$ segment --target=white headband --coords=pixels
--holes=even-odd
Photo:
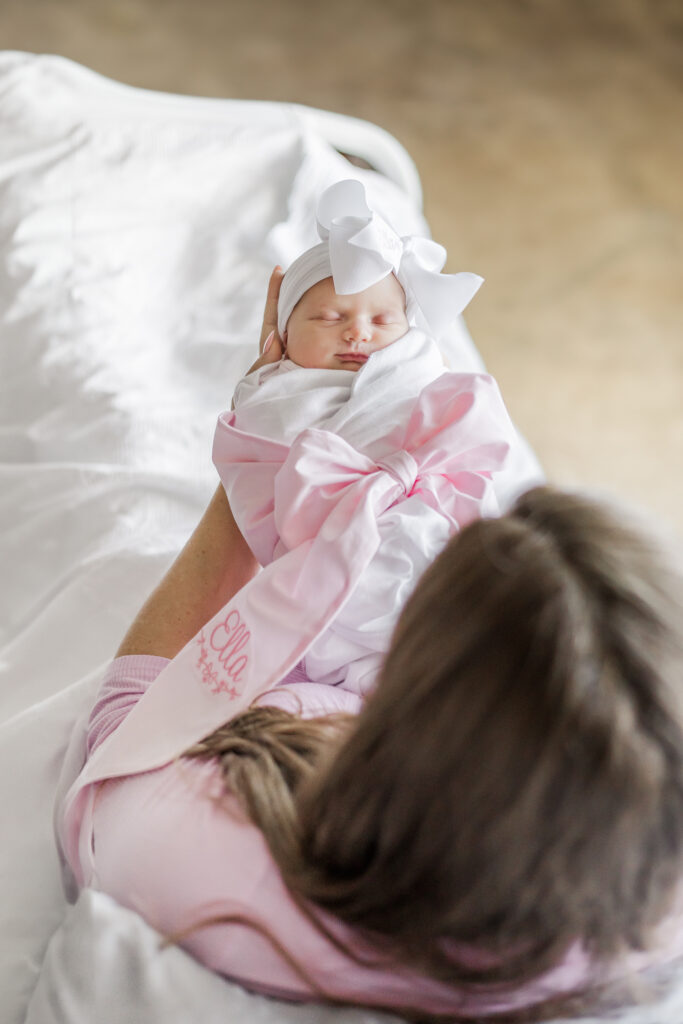
[[[282,337],[292,311],[305,292],[326,277],[332,277],[337,294],[354,294],[375,285],[393,271],[406,293],[406,313],[409,324],[419,328],[437,339],[446,333],[482,284],[483,277],[465,272],[450,275],[439,273],[446,262],[446,250],[432,240],[418,236],[399,236],[382,217],[367,206],[364,186],[358,180],[348,179],[333,184],[320,196],[317,213],[317,226],[322,242],[306,251],[291,264],[283,277],[278,306],[278,331]]]

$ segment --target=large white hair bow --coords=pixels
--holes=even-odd
[[[446,333],[482,284],[483,278],[473,273],[463,272],[451,275],[441,273],[447,255],[444,247],[427,238],[416,236],[399,236],[385,220],[368,206],[364,186],[358,180],[348,179],[333,184],[320,196],[317,213],[318,230],[322,242],[302,254],[288,269],[283,279],[278,308],[278,329],[281,335],[296,304],[306,291],[319,281],[331,275],[337,294],[354,294],[372,286],[392,272],[396,275],[406,294],[408,323],[438,339]]]

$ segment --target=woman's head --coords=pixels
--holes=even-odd
[[[681,581],[664,552],[603,505],[546,487],[528,492],[503,518],[475,521],[454,538],[422,578],[398,622],[377,688],[355,725],[329,732],[311,755],[316,767],[289,776],[284,783],[293,794],[291,839],[283,844],[281,822],[267,812],[270,798],[252,799],[264,775],[259,768],[239,785],[293,892],[389,945],[397,956],[437,977],[457,981],[519,981],[540,972],[578,938],[598,957],[646,944],[650,927],[665,914],[683,867],[683,626]],[[297,726],[312,733],[329,727],[312,719]]]
[[[591,501],[545,488],[530,492],[502,519],[476,521],[455,538],[423,577],[399,621],[377,690],[348,740],[300,796],[308,896],[350,922],[400,939],[419,957],[440,937],[483,945],[493,951],[517,949],[531,968],[578,936],[598,954],[644,943],[648,927],[661,917],[683,864],[683,648],[680,585],[663,554],[622,520]]]

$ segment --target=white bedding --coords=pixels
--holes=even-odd
[[[61,58],[2,52],[0,59],[0,701],[0,812],[4,830],[0,850],[0,1021],[21,1022],[48,941],[66,911],[52,834],[52,807],[59,768],[74,721],[88,706],[106,664],[135,612],[189,534],[217,481],[210,457],[216,415],[226,407],[238,377],[253,359],[267,279],[276,261],[285,264],[317,238],[313,217],[317,194],[336,179],[357,175],[372,198],[406,234],[424,230],[416,168],[395,140],[366,123],[284,104],[192,99],[145,92],[113,83]],[[354,168],[327,143],[327,137],[344,149],[370,159],[394,179]],[[459,358],[476,364],[477,354],[463,329]]]
[[[275,261],[284,264],[316,239],[312,213],[320,190],[343,176],[363,179],[370,199],[403,234],[425,232],[415,167],[395,140],[368,124],[287,105],[165,96],[119,86],[59,58],[0,52],[0,725],[0,880],[0,1016],[1,1024],[75,1022],[222,1020],[284,1022],[377,1020],[377,1015],[285,1007],[244,993],[200,968],[179,950],[169,950],[156,964],[148,928],[105,898],[87,894],[68,914],[50,822],[59,769],[74,722],[88,709],[102,672],[133,615],[187,537],[216,483],[209,452],[215,421],[253,355],[267,278]],[[480,369],[482,364],[463,326],[448,355],[454,369]],[[327,140],[370,160],[393,179],[350,167]],[[167,968],[179,987],[175,1010],[158,986]],[[680,998],[675,1016],[618,1019],[681,1023]],[[131,981],[125,1000],[118,979]]]

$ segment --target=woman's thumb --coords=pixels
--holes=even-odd
[[[261,359],[263,363],[269,363],[276,362],[282,358],[282,345],[279,336],[275,330],[272,330],[264,342]]]

